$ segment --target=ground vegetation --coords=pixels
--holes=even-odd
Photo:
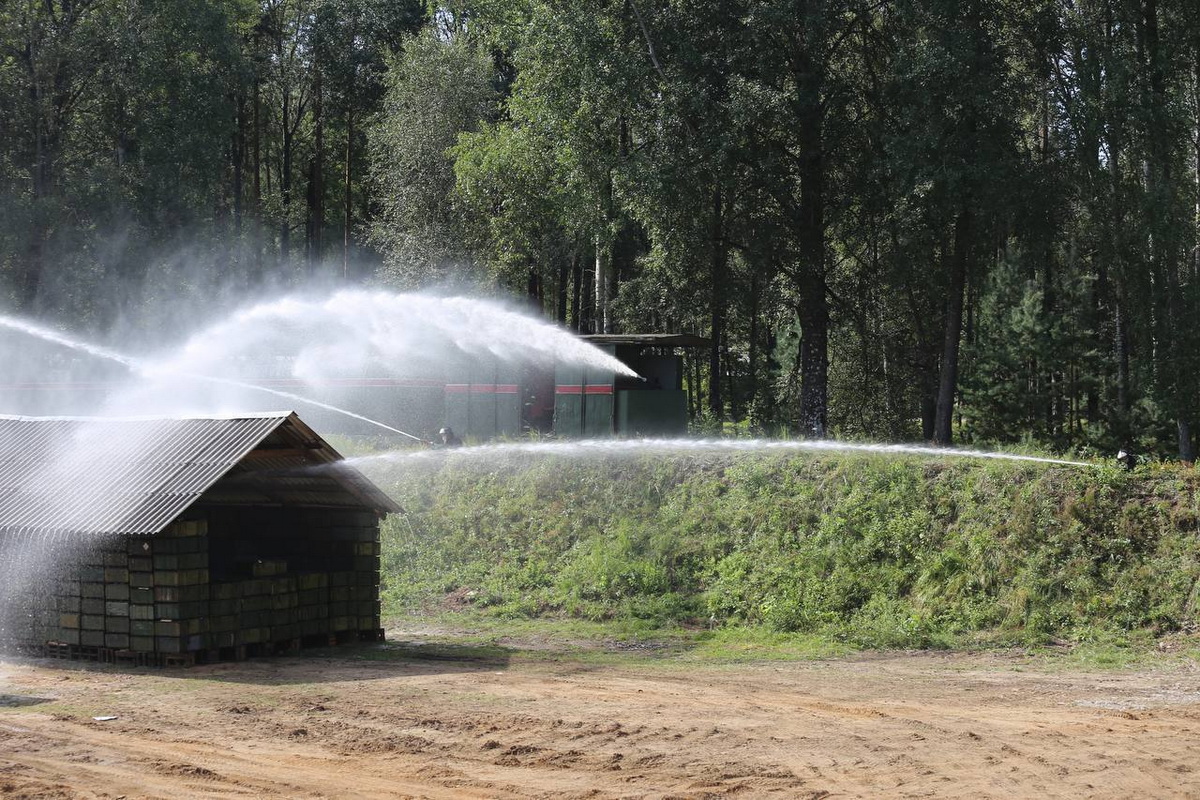
[[[459,459],[407,467],[393,486],[406,514],[390,517],[383,529],[383,590],[388,613],[468,609],[501,619],[579,619],[648,626],[809,634],[855,647],[922,647],[1004,642],[1097,641],[1193,630],[1197,621],[1197,483],[1190,470],[1154,466],[1133,474],[1111,469],[861,455],[830,456],[693,455],[617,461],[551,457],[502,465]]]

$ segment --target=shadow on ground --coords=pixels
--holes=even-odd
[[[466,673],[477,671],[492,671],[507,668],[515,649],[498,646],[482,646],[413,642],[381,642],[305,649],[292,654],[283,654],[189,666],[155,667],[115,665],[86,661],[70,661],[32,657],[7,657],[9,663],[62,671],[127,675],[139,675],[186,680],[202,680],[267,685],[313,684],[395,678],[408,674]],[[0,707],[19,704],[4,699],[18,697],[0,694]]]

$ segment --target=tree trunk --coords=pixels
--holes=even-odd
[[[243,225],[244,166],[245,158],[246,138],[245,131],[246,125],[244,96],[239,92],[235,98],[236,108],[236,129],[233,142],[233,211],[235,232],[240,237]]]
[[[594,269],[591,273],[593,279],[589,279],[589,271],[583,270],[581,265],[581,296],[579,309],[580,313],[580,332],[587,333],[597,333],[595,318],[594,287]]]
[[[324,188],[323,181],[324,171],[323,106],[321,74],[319,68],[314,68],[314,77],[312,114],[313,130],[313,155],[310,161],[307,200],[307,221],[306,250],[311,274],[321,259],[323,248],[324,208]]]
[[[23,54],[27,69],[28,95],[34,118],[32,163],[30,173],[33,205],[27,250],[23,264],[19,266],[17,285],[17,311],[28,313],[33,309],[40,290],[45,254],[45,243],[49,230],[46,202],[51,192],[53,169],[53,159],[50,133],[46,127],[48,122],[42,106],[44,101],[37,72],[37,56],[32,42],[27,42]]]
[[[253,114],[253,191],[254,211],[257,215],[261,210],[262,187],[261,172],[261,103],[259,79],[256,73],[254,81]]]
[[[290,258],[290,222],[289,218],[291,198],[292,176],[293,138],[290,114],[290,94],[285,86],[283,95],[282,118],[282,152],[280,177],[281,219],[279,228],[281,261],[286,265]]]
[[[933,441],[937,415],[937,398],[936,375],[932,387],[922,393],[921,399],[922,440],[927,441]]]
[[[806,438],[820,439],[828,436],[827,417],[828,333],[829,315],[824,276],[804,276],[801,286],[801,299],[797,312],[801,333],[799,348],[799,363],[801,394],[799,423],[803,434]]]
[[[593,290],[594,310],[594,329],[596,333],[609,333],[607,286],[608,259],[611,253],[610,248],[600,235],[596,235],[594,246],[594,286]]]
[[[1177,439],[1179,455],[1179,459],[1183,462],[1189,465],[1193,464],[1195,460],[1195,452],[1192,441],[1190,431],[1190,422],[1180,417],[1177,421]]]
[[[544,287],[542,279],[535,263],[530,258],[530,262],[527,272],[527,286],[526,295],[531,304],[540,312],[544,307]]]
[[[709,358],[710,378],[708,404],[710,414],[716,421],[724,418],[724,403],[722,395],[721,364],[721,349],[725,334],[725,304],[729,301],[725,291],[727,264],[727,251],[723,228],[724,201],[720,185],[713,190],[710,226],[710,309],[711,341]]]
[[[583,323],[581,317],[581,313],[583,306],[583,259],[582,248],[577,240],[576,245],[573,249],[571,278],[572,284],[571,311],[571,326],[578,334],[583,332]]]
[[[824,211],[826,173],[823,102],[825,65],[816,56],[824,47],[825,32],[820,21],[816,21],[804,32],[795,64],[796,94],[800,104],[797,116],[797,139],[799,158],[798,280],[799,305],[797,310],[801,333],[799,349],[800,393],[799,427],[805,437],[819,439],[828,436],[827,406],[828,400],[828,338],[829,316],[825,255],[826,239]]]
[[[354,110],[351,102],[351,106],[347,112],[347,130],[345,152],[345,163],[343,189],[344,193],[343,222],[343,279],[347,279],[349,275],[349,264],[351,256],[351,236],[353,224],[353,171],[352,166],[353,162],[355,129],[354,122]]]
[[[1123,292],[1115,299],[1114,318],[1114,354],[1117,365],[1117,400],[1119,417],[1119,435],[1123,438],[1128,436],[1128,425],[1132,407],[1130,379],[1130,340],[1126,316],[1127,303]]]
[[[558,268],[556,288],[555,320],[565,327],[567,323],[567,316],[569,281],[571,266],[571,262],[560,253],[558,259]]]
[[[746,392],[748,399],[748,410],[751,423],[761,422],[760,416],[759,379],[757,367],[759,358],[758,340],[760,335],[759,317],[760,309],[760,280],[759,273],[756,268],[752,274],[750,294],[748,349],[748,371]]]
[[[798,279],[799,301],[797,313],[801,331],[799,354],[801,389],[799,424],[805,437],[819,439],[828,436],[827,408],[828,388],[828,338],[829,314],[825,263],[824,186],[825,177],[824,168],[821,111],[814,107],[802,122],[803,134],[801,174],[800,178],[801,216],[798,234],[801,261]]]
[[[741,413],[736,390],[735,375],[730,352],[728,334],[726,334],[722,350],[722,359],[728,387],[728,400],[730,411],[730,418],[735,422],[740,419]]]
[[[945,331],[935,419],[933,440],[935,444],[946,446],[952,444],[952,425],[958,376],[960,339],[962,330],[965,288],[969,259],[972,216],[969,209],[962,209],[956,218],[954,253],[950,263],[950,279],[946,310]]]

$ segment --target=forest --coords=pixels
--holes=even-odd
[[[1194,0],[178,0],[3,0],[0,17],[0,310],[108,338],[170,326],[178,309],[284,288],[356,284],[501,296],[583,333],[686,332],[709,337],[710,348],[688,354],[686,369],[696,430],[1017,447],[1108,456],[1120,447],[1191,463],[1200,419],[1196,322],[1200,292],[1200,19]]]

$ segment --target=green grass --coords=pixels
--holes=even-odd
[[[1096,652],[1124,640],[1136,651],[1157,635],[1194,626],[1200,573],[1200,512],[1194,471],[1154,464],[1131,474],[1107,468],[1069,468],[1037,464],[850,454],[794,455],[731,454],[579,460],[560,457],[498,462],[446,459],[416,464],[386,484],[407,511],[388,520],[382,529],[385,615],[470,613],[479,625],[510,633],[532,624],[550,624],[579,638],[679,640],[694,657],[734,658],[738,652],[832,653],[866,649],[1043,646],[1060,640]]]

